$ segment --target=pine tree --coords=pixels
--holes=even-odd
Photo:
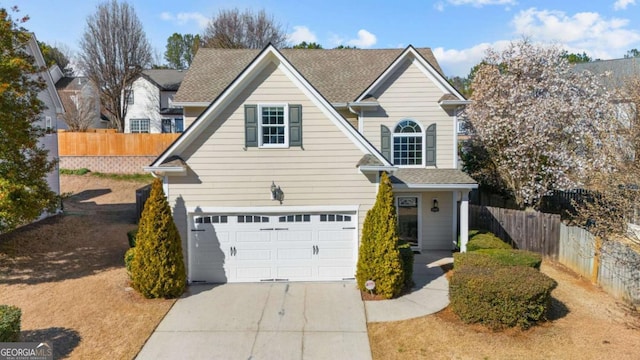
[[[162,188],[162,183],[160,179],[155,179],[152,185],[150,196],[145,204],[136,238],[136,249],[134,258],[131,264],[131,271],[133,287],[148,298],[175,298],[182,294],[186,285],[186,275],[183,257],[181,239],[172,217],[171,210]]]
[[[362,291],[366,291],[364,284],[368,280],[372,280],[377,284],[373,292],[386,298],[397,297],[401,292],[404,285],[404,274],[401,255],[398,249],[399,239],[397,232],[397,218],[393,198],[392,186],[387,174],[383,173],[380,180],[380,184],[375,204],[367,213],[363,227],[356,276],[358,286]]]

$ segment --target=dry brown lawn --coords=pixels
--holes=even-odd
[[[61,176],[62,193],[74,193],[64,201],[65,214],[20,229],[10,234],[0,236],[0,303],[15,305],[22,309],[22,341],[52,341],[55,358],[92,359],[133,359],[175,300],[146,300],[128,287],[128,279],[123,263],[123,256],[128,247],[126,232],[134,228],[135,190],[145,184],[139,182],[104,179],[88,175],[80,176]]]
[[[542,271],[557,281],[559,286],[553,291],[552,309],[549,321],[527,330],[512,330],[493,332],[477,325],[467,325],[460,322],[448,308],[437,314],[406,321],[386,323],[371,323],[368,327],[373,359],[582,359],[640,359],[640,322],[634,310],[615,300],[604,292],[560,265],[544,261]]]

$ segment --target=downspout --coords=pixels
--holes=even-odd
[[[352,103],[347,102],[346,104],[348,109],[350,113],[355,114],[357,117],[357,124],[358,124],[357,129],[362,135],[363,133],[363,129],[362,118],[363,112],[362,108],[360,108],[360,112],[356,112],[352,107]]]

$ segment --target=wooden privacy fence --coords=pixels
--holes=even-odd
[[[560,215],[529,211],[524,211],[492,207],[474,205],[470,205],[470,227],[475,228],[488,230],[495,234],[502,239],[514,245],[516,248],[526,250],[537,252],[556,259],[559,252],[558,242],[561,222]]]
[[[172,133],[155,134],[137,133],[133,134],[127,133],[96,132],[92,133],[86,132],[58,132],[58,138],[59,156],[156,156],[162,153],[180,134]]]

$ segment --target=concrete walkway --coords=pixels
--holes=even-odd
[[[189,293],[175,303],[138,355],[137,359],[322,359],[371,359],[371,355],[366,325],[364,306],[354,282],[337,282],[333,283],[264,283],[209,285],[193,285],[189,287]]]
[[[411,292],[396,299],[376,301],[365,301],[367,322],[380,322],[405,320],[431,314],[442,310],[449,304],[448,287],[448,281],[439,265],[453,263],[451,251],[425,251],[424,254],[415,254],[414,271],[413,277],[415,285]]]

